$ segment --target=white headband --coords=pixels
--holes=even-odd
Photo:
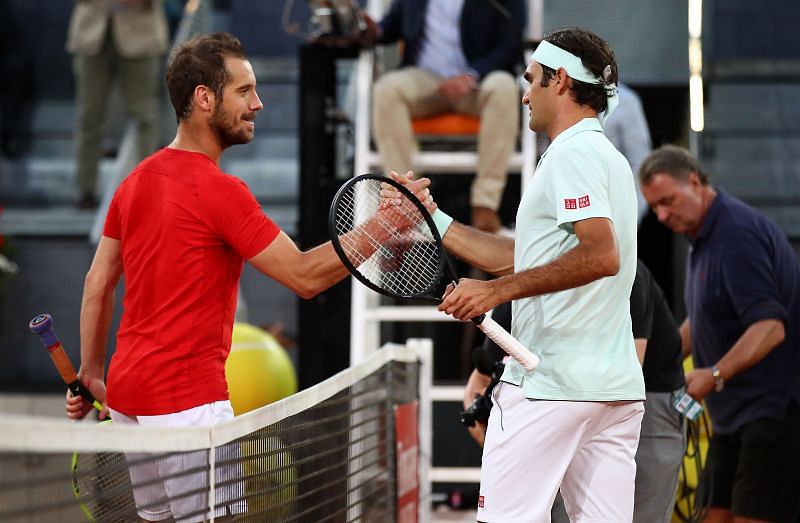
[[[615,85],[608,83],[607,79],[611,72],[610,64],[603,71],[604,78],[595,77],[584,65],[580,58],[565,50],[546,41],[541,41],[532,55],[531,59],[536,61],[540,64],[555,70],[563,68],[569,77],[585,83],[605,86],[607,91],[607,109],[597,116],[603,124],[617,106],[619,102]]]

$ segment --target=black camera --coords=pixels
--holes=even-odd
[[[493,403],[491,397],[491,393],[493,389],[499,382],[504,370],[504,364],[502,360],[498,361],[494,360],[488,351],[482,347],[477,347],[473,352],[473,360],[477,369],[480,373],[491,377],[491,381],[485,390],[484,395],[476,394],[473,402],[467,409],[460,413],[460,423],[466,427],[474,427],[476,422],[487,423]]]
[[[311,11],[311,23],[314,28],[314,36],[358,37],[366,28],[365,22],[362,16],[356,0],[307,0]]]
[[[473,403],[464,411],[460,413],[460,423],[466,427],[474,427],[476,422],[487,423],[492,405],[492,401],[488,392],[484,395],[476,394]]]

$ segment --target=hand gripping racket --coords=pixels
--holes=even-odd
[[[77,374],[54,330],[52,316],[48,314],[40,314],[32,319],[29,323],[29,328],[33,333],[38,335],[42,343],[48,352],[56,368],[73,396],[80,396],[99,411],[103,410],[102,404],[98,402],[85,386],[79,380]]]
[[[378,293],[394,298],[427,300],[439,304],[446,285],[452,282],[457,283],[458,279],[432,218],[420,201],[400,183],[380,175],[366,174],[351,179],[341,187],[334,198],[329,215],[329,232],[333,247],[346,267],[358,281]],[[539,358],[490,318],[484,314],[471,319],[486,335],[518,362],[528,372],[535,370],[539,363]],[[396,199],[386,208],[380,209],[381,189],[388,185],[400,192],[401,197]]]
[[[123,454],[112,452],[80,453],[74,451],[71,462],[72,484],[74,494],[87,518],[91,521],[130,521],[136,514],[127,462]],[[32,319],[29,324],[31,331],[39,336],[63,380],[74,396],[79,395],[99,412],[104,408],[80,381],[75,370],[58,337],[54,330],[52,316],[48,314],[41,314]],[[100,425],[107,425],[111,423],[111,419],[100,422]]]

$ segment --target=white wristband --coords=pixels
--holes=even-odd
[[[437,208],[431,216],[438,231],[441,238],[443,239],[448,229],[453,222],[453,218],[441,210],[442,209]]]

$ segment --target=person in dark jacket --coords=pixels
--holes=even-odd
[[[714,428],[708,451],[708,463],[700,483],[710,494],[710,507],[704,522],[796,522],[800,514],[800,338],[800,265],[786,234],[762,213],[711,183],[709,175],[689,150],[668,144],[652,152],[638,169],[643,195],[660,222],[676,233],[685,235],[689,242],[684,295],[688,316],[680,328],[684,353],[692,353],[695,369],[686,375],[688,393],[698,401],[704,400]]]
[[[521,45],[525,9],[523,0],[395,0],[384,18],[377,25],[368,19],[369,41],[384,44],[404,41],[402,68],[381,76],[374,86],[373,135],[385,169],[404,173],[412,168],[412,156],[416,144],[410,120],[442,113],[456,113],[479,117],[481,122],[478,138],[478,163],[471,191],[472,225],[492,233],[500,228],[501,223],[497,213],[505,186],[509,158],[513,150],[519,127],[519,88],[514,78],[514,68],[521,63]]]

